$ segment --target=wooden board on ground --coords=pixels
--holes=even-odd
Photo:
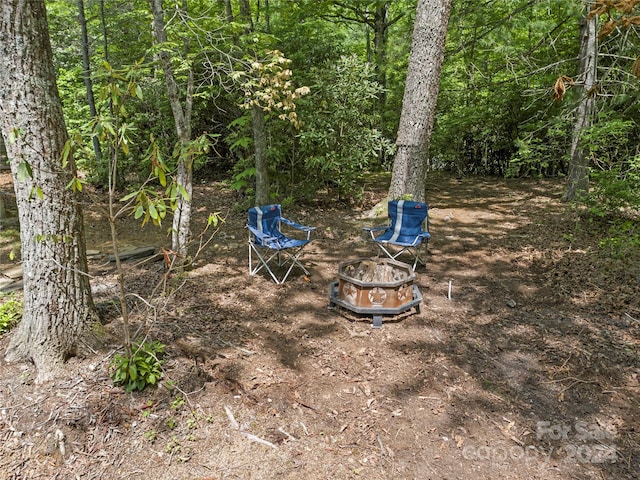
[[[148,257],[154,255],[156,251],[156,248],[152,246],[147,246],[143,247],[140,247],[122,252],[119,253],[119,257],[121,261],[125,261],[135,259],[139,259]],[[115,262],[115,255],[108,255],[107,258],[109,262]]]

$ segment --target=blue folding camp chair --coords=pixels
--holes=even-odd
[[[268,272],[277,284],[281,284],[286,281],[294,266],[298,266],[309,276],[309,271],[300,263],[299,257],[303,249],[311,241],[310,234],[317,228],[300,225],[281,216],[281,205],[260,206],[249,209],[247,226],[249,230],[249,275],[253,276],[263,268]],[[306,233],[306,239],[290,238],[281,231],[282,224]],[[283,268],[288,265],[286,272],[280,279],[276,274],[275,267]],[[258,257],[255,267],[252,252]]]
[[[413,256],[413,270],[420,263],[426,266],[426,258],[420,258],[420,248],[423,244],[426,248],[430,236],[428,218],[428,205],[424,203],[405,200],[393,200],[388,202],[388,217],[391,225],[363,228],[370,233],[372,241],[376,243],[380,250],[390,258],[396,260],[402,253],[407,252]]]

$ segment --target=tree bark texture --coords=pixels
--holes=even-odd
[[[188,198],[180,195],[176,210],[173,217],[172,240],[172,250],[176,252],[181,260],[179,264],[187,258],[187,250],[190,233],[191,206],[193,191],[193,159],[181,154],[178,161],[176,181],[188,193]],[[159,55],[163,70],[168,96],[174,119],[178,140],[183,146],[191,141],[191,116],[193,97],[193,77],[189,73],[186,97],[183,106],[180,99],[179,91],[171,63],[171,53],[161,48]],[[153,17],[153,26],[156,42],[160,45],[167,42],[167,37],[162,0],[151,0],[151,6]]]
[[[594,89],[597,79],[597,15],[585,21],[581,29],[579,67],[579,77],[583,78],[580,89],[581,97],[577,109],[572,137],[571,152],[566,188],[563,197],[563,201],[574,201],[579,195],[588,193],[589,183],[589,166],[590,160],[588,148],[584,143],[583,137],[587,129],[591,127],[595,113],[596,94]]]
[[[425,201],[424,180],[430,138],[434,122],[447,29],[452,0],[418,0],[413,37],[399,127],[396,144],[397,148],[388,198],[395,199],[409,194],[416,201]]]
[[[255,206],[270,205],[270,187],[268,171],[269,167],[269,163],[266,155],[267,145],[267,138],[264,113],[259,106],[254,105],[251,109],[255,162],[256,173]]]
[[[67,136],[52,58],[44,0],[3,0],[0,4],[0,108],[2,134],[7,144],[7,150],[14,182],[20,225],[24,283],[24,316],[13,334],[5,356],[7,361],[32,360],[38,371],[37,381],[46,381],[57,374],[66,358],[75,352],[79,340],[89,322],[95,317],[87,271],[82,212],[77,192],[65,187],[76,174],[72,159],[64,170],[60,160]],[[24,167],[28,164],[33,174],[24,175]]]

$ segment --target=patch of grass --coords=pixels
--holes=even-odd
[[[17,324],[22,316],[22,301],[13,294],[6,295],[0,295],[0,335],[4,334]]]

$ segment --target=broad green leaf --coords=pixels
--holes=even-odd
[[[74,191],[82,192],[83,188],[83,184],[82,180],[76,177],[75,177],[67,184],[66,188],[71,190]]]
[[[250,137],[245,137],[240,138],[232,144],[229,148],[233,150],[239,147],[245,148],[249,147],[248,146],[251,142],[252,141]]]
[[[148,208],[149,210],[149,214],[153,220],[157,220],[159,217],[156,207],[154,205],[150,203]]]
[[[158,213],[161,219],[164,219],[166,216],[166,206],[162,200],[157,203],[156,207],[158,211]]]
[[[121,202],[125,202],[137,196],[140,193],[137,191],[131,192],[133,193],[128,194],[120,199]]]
[[[183,186],[179,184],[177,184],[177,187],[179,191],[181,196],[187,201],[190,201],[190,196]]]
[[[72,149],[72,143],[71,139],[68,139],[65,143],[61,155],[61,159],[62,167],[65,168],[67,167],[69,159]]]
[[[17,171],[17,178],[19,182],[23,182],[28,179],[32,178],[32,168],[28,162],[23,160],[18,166]]]

